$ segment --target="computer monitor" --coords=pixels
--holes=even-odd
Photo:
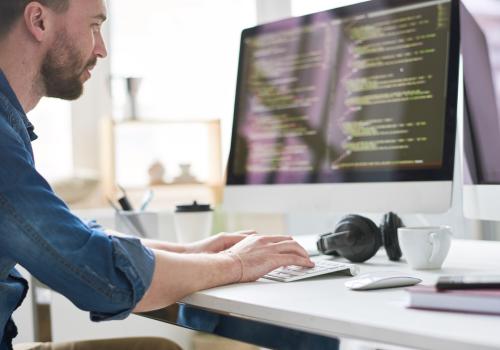
[[[242,31],[232,138],[224,199],[226,210],[258,212],[382,212],[390,210],[409,213],[443,212],[450,207],[454,160],[459,50],[458,1],[452,0],[417,1],[413,0],[374,0],[349,6],[287,19],[246,29]]]
[[[463,135],[463,172],[464,190],[463,194],[464,214],[467,218],[487,220],[500,220],[500,120],[497,107],[494,82],[486,37],[480,27],[466,7],[462,4],[460,8],[464,83],[464,112]]]

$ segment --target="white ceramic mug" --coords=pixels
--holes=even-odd
[[[399,244],[404,257],[410,266],[414,269],[440,269],[450,249],[452,233],[451,228],[447,226],[438,226],[436,227],[403,227],[398,229],[398,234]]]
[[[194,202],[192,205],[178,205],[174,214],[174,222],[177,239],[179,243],[187,243],[197,241],[209,237],[212,230],[213,216],[213,212],[209,205],[205,205]]]

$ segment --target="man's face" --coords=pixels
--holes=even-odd
[[[97,63],[97,59],[107,56],[106,49],[101,34],[101,26],[106,17],[104,0],[70,0],[70,8],[65,12],[58,15],[60,24],[53,43],[46,53],[41,66],[41,76],[45,89],[45,96],[71,100],[77,99],[83,92],[83,85],[91,76],[91,71]]]
[[[97,56],[87,58],[75,45],[70,39],[66,32],[59,33],[54,45],[47,53],[42,64],[41,72],[47,98],[52,97],[68,100],[74,100],[80,97],[83,92],[83,84],[89,77],[88,73],[95,65],[97,61]]]

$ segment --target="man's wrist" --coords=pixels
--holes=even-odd
[[[182,246],[183,252],[184,253],[193,254],[200,253],[202,252],[198,250],[196,246],[196,244],[192,243],[186,243],[182,244],[178,244]]]
[[[226,262],[227,266],[223,271],[227,271],[228,279],[228,283],[238,283],[243,280],[244,268],[243,262],[241,258],[238,254],[228,250],[227,251],[223,251],[218,254],[219,256],[223,257]]]

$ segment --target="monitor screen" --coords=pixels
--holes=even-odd
[[[464,84],[464,183],[477,185],[500,184],[500,122],[493,79],[493,72],[490,60],[487,40],[479,25],[466,7],[461,5],[461,20]]]
[[[452,180],[453,171],[456,113],[457,63],[452,59],[458,37],[450,34],[452,0],[422,1],[375,0],[359,4],[266,24],[244,30],[242,34],[231,150],[228,165],[227,185],[298,184],[355,182],[428,181]]]
[[[500,220],[500,213],[498,209],[500,204],[500,118],[497,107],[492,65],[490,60],[488,42],[481,28],[466,6],[462,2],[460,9],[462,43],[464,99],[463,142],[463,204],[465,217],[472,219],[487,220]]]

